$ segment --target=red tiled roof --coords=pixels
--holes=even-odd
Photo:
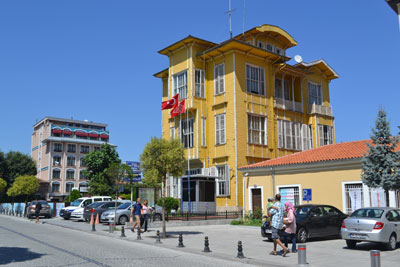
[[[288,165],[301,164],[340,160],[359,158],[363,157],[364,154],[367,153],[367,147],[366,143],[372,141],[368,140],[361,140],[359,141],[355,141],[343,143],[328,145],[305,151],[300,152],[285,156],[241,167],[240,169],[244,169],[257,168],[277,166]]]

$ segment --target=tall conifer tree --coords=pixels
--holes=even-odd
[[[375,124],[375,128],[372,129],[372,134],[370,137],[373,144],[367,144],[368,149],[362,160],[362,181],[368,186],[372,188],[384,188],[386,199],[386,205],[389,206],[389,190],[396,190],[400,189],[400,161],[399,153],[395,152],[399,139],[397,136],[392,136],[390,130],[390,123],[388,122],[386,112],[380,107]]]

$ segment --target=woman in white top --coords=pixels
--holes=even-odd
[[[148,201],[146,200],[144,200],[142,205],[141,218],[142,216],[141,228],[142,228],[144,224],[144,232],[147,232],[148,222],[149,213],[151,213],[151,209],[148,206]]]

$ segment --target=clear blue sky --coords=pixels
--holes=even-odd
[[[160,123],[161,81],[151,75],[168,66],[167,58],[156,52],[189,34],[215,42],[221,42],[229,38],[228,16],[224,13],[228,8],[228,0],[177,1],[87,0],[82,1],[4,0],[0,2],[0,149],[4,151],[15,150],[30,153],[32,125],[45,116],[53,116],[108,123],[112,142],[117,145],[122,160],[137,160],[145,144],[152,136],[160,136]],[[380,104],[384,106],[390,120],[393,133],[397,134],[400,123],[400,34],[397,17],[384,0],[371,1],[351,0],[328,1],[314,0],[301,1],[275,0],[247,0],[245,29],[249,29],[262,24],[271,24],[279,26],[288,31],[300,45],[287,51],[288,56],[301,55],[306,62],[323,58],[340,74],[340,78],[331,82],[331,99],[335,120],[337,142],[365,139],[369,137]],[[243,0],[232,0],[232,6],[237,9],[233,14],[233,34],[239,34],[242,30]]]

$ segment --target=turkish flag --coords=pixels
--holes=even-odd
[[[173,118],[178,115],[179,115],[185,112],[185,100],[182,100],[179,104],[175,106],[173,110],[171,112],[171,118]]]
[[[169,109],[173,108],[178,104],[179,94],[174,95],[171,99],[170,99],[166,101],[163,101],[162,104],[162,110]]]

